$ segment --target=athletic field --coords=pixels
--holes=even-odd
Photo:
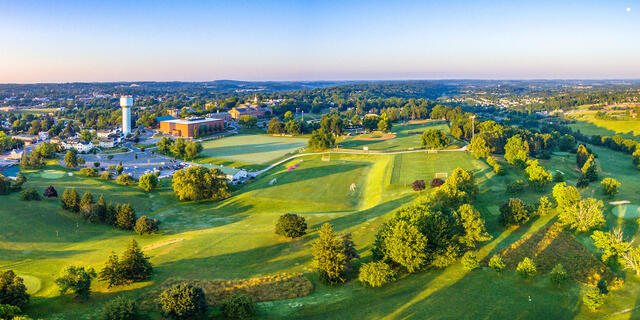
[[[276,137],[268,135],[237,135],[220,139],[203,142],[203,150],[201,154],[200,162],[206,162],[208,158],[227,160],[233,162],[253,164],[267,164],[289,153],[293,153],[299,149],[307,146],[307,138],[291,137]]]

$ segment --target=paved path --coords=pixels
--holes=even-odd
[[[283,163],[291,160],[297,158],[311,155],[336,154],[345,154],[368,155],[384,155],[403,154],[407,153],[430,152],[457,152],[466,151],[469,144],[457,149],[424,149],[412,150],[379,152],[373,151],[332,151],[309,153],[300,154],[294,155],[279,161],[275,163],[264,169],[257,171],[248,173],[253,177],[256,177],[261,174],[268,171],[273,168]]]

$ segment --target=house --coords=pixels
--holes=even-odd
[[[189,118],[187,119],[177,119],[161,121],[159,131],[176,137],[191,138],[215,132],[220,132],[224,130],[224,120],[215,118]]]
[[[241,117],[246,115],[258,117],[264,116],[266,114],[272,114],[271,108],[267,107],[261,107],[255,104],[243,104],[239,106],[232,108],[229,113],[233,119],[238,119]]]
[[[58,144],[62,143],[63,140],[61,138],[57,137],[53,137],[49,139],[51,143]]]
[[[80,140],[74,139],[67,139],[69,140],[64,140],[62,143],[63,148],[67,150],[74,149],[79,152],[88,152],[92,150],[95,147],[92,142],[84,142]]]
[[[112,139],[107,138],[103,138],[99,140],[99,147],[104,148],[114,148],[116,144],[116,142]]]
[[[107,130],[97,130],[97,137],[100,138],[108,138],[112,133],[111,131]]]
[[[49,133],[46,131],[40,131],[38,134],[38,139],[42,141],[49,139]]]
[[[234,173],[227,173],[226,176],[227,180],[233,184],[241,183],[248,179],[249,179],[249,173],[245,170],[240,170]]]
[[[221,119],[227,122],[233,120],[231,113],[227,112],[219,112],[219,111],[215,113],[211,113],[207,115],[209,117]]]
[[[10,153],[7,157],[6,159],[9,160],[19,160],[22,158],[23,152],[24,151],[18,151],[14,149]]]

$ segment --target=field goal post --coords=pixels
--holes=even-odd
[[[434,178],[438,178],[443,180],[443,181],[447,179],[448,177],[448,173],[446,172],[442,172],[438,173],[435,173]]]
[[[332,154],[328,153],[324,153],[326,154],[323,154],[321,160],[327,162],[329,162],[331,158],[330,155]]]

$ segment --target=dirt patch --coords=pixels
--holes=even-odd
[[[367,141],[378,141],[392,139],[396,137],[396,135],[392,134],[383,134],[379,137],[365,137],[359,136],[354,138],[354,140]]]
[[[142,307],[150,307],[155,305],[154,301],[161,292],[165,289],[181,283],[191,284],[202,288],[206,296],[207,301],[209,305],[218,305],[223,301],[225,297],[233,294],[237,292],[242,292],[252,297],[255,302],[259,302],[290,299],[306,296],[313,292],[313,285],[302,273],[288,273],[251,279],[228,280],[186,280],[171,278],[162,283],[159,288],[150,292],[142,297],[143,302]]]
[[[577,241],[572,233],[563,229],[562,224],[557,223],[545,228],[514,243],[508,248],[500,252],[505,263],[508,269],[515,270],[518,263],[526,257],[533,259],[536,264],[538,274],[548,274],[556,264],[561,263],[572,280],[588,285],[595,285],[601,279],[605,279],[609,284],[617,278],[613,272],[596,257],[587,250],[581,243]]]

